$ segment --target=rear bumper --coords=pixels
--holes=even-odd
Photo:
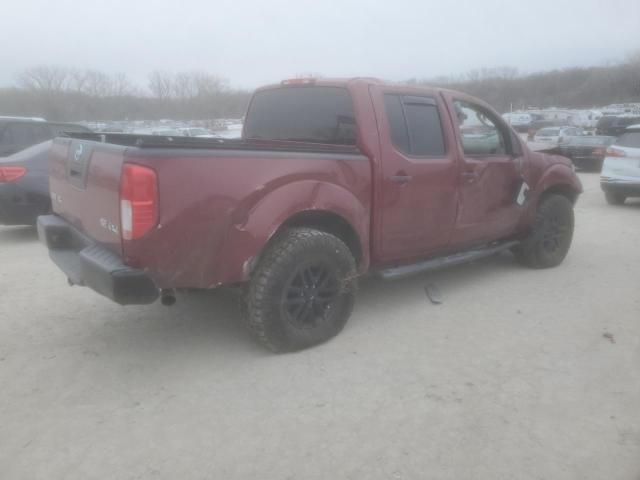
[[[617,193],[629,197],[640,197],[640,182],[615,181],[605,180],[601,180],[600,185],[602,190],[605,192]]]
[[[86,286],[121,305],[139,305],[152,303],[159,297],[159,290],[151,279],[144,271],[127,266],[123,263],[119,256],[95,243],[80,232],[59,216],[53,215],[40,216],[37,222],[39,239],[47,246],[51,258],[56,264],[67,276],[71,284]]]
[[[603,162],[603,158],[599,157],[582,156],[574,155],[569,157],[574,165],[577,167],[596,167],[596,166],[601,168]]]
[[[0,225],[35,225],[38,216],[48,213],[50,209],[49,199],[26,192],[18,185],[12,183],[8,184],[0,184]]]

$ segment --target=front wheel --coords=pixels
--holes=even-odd
[[[346,244],[335,236],[328,233],[308,228],[293,228],[283,233],[267,248],[252,277],[247,294],[247,321],[251,331],[260,342],[275,352],[293,351],[302,349],[324,342],[338,334],[342,330],[352,311],[356,287],[356,266],[354,258]]]
[[[550,268],[558,265],[565,259],[571,244],[574,227],[574,217],[573,206],[570,200],[562,195],[551,194],[544,197],[540,202],[532,231],[514,251],[517,260],[521,263],[532,268]]]

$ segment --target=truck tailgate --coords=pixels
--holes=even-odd
[[[122,244],[120,232],[120,187],[121,171],[125,152],[127,147],[85,140],[57,138],[53,143],[50,155],[50,186],[53,212],[65,219],[81,232],[114,253],[122,255]]]

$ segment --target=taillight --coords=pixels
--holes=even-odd
[[[133,164],[124,164],[122,171],[120,197],[122,239],[127,240],[139,239],[147,233],[158,223],[158,198],[157,175],[153,169]]]
[[[606,151],[606,155],[610,157],[625,157],[627,153],[623,150],[616,148],[612,147],[608,147]]]
[[[12,182],[22,177],[27,173],[27,169],[23,167],[19,166],[5,166],[0,168],[0,183],[7,183]]]

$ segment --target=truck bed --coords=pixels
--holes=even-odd
[[[246,279],[246,263],[292,211],[318,210],[341,211],[345,202],[365,206],[366,210],[358,211],[355,221],[365,232],[369,229],[371,178],[369,159],[355,147],[280,141],[274,142],[117,134],[75,134],[54,140],[50,156],[50,181],[53,211],[81,234],[105,249],[119,256],[127,266],[146,269],[158,287],[193,288],[211,288],[222,283],[240,282]],[[120,227],[122,223],[120,198],[122,168],[126,163],[151,168],[157,174],[158,217],[156,226],[141,239],[124,240]],[[256,237],[256,230],[267,238]]]
[[[82,140],[88,140],[102,143],[146,149],[150,148],[185,149],[245,150],[252,151],[302,152],[335,153],[360,153],[357,147],[349,145],[334,145],[309,142],[289,141],[280,141],[253,139],[228,139],[204,138],[180,136],[169,136],[111,133],[78,132],[66,134],[65,137]]]

